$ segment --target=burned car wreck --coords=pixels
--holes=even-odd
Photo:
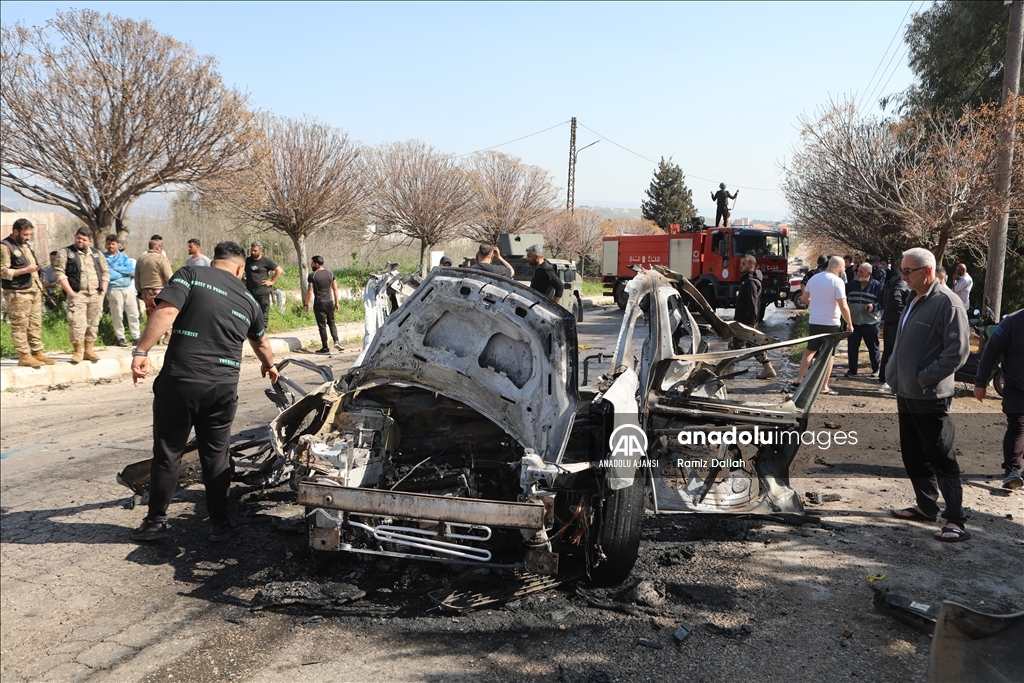
[[[314,550],[340,550],[430,560],[525,568],[534,573],[586,572],[610,582],[627,576],[637,557],[646,483],[630,471],[600,471],[591,464],[605,456],[607,439],[617,422],[636,421],[635,386],[618,383],[602,395],[578,388],[576,323],[564,309],[511,279],[475,270],[440,268],[433,270],[405,303],[386,318],[354,366],[338,382],[324,384],[281,413],[271,424],[272,445],[277,455],[294,465],[293,480],[301,504],[307,506],[310,544]]]
[[[825,359],[841,335],[829,335],[806,380],[789,401],[777,406],[729,401],[724,382],[732,365],[763,349],[780,348],[800,341],[778,343],[750,328],[720,320],[686,280],[670,272],[641,271],[629,286],[629,298],[611,369],[595,387],[577,387],[577,343],[574,319],[560,307],[516,282],[481,271],[437,267],[383,323],[347,375],[304,396],[271,422],[271,445],[278,459],[287,462],[300,504],[306,507],[310,548],[320,551],[346,551],[423,560],[526,569],[535,574],[558,576],[586,574],[599,581],[617,582],[629,575],[638,555],[641,524],[648,499],[656,512],[704,512],[800,514],[804,509],[788,482],[788,468],[800,443],[749,446],[717,445],[712,455],[731,466],[681,467],[696,456],[674,438],[682,428],[705,433],[802,428],[824,377]],[[719,336],[735,336],[767,346],[710,354],[687,304],[702,307]],[[620,452],[610,440],[623,427],[648,442],[644,449]]]

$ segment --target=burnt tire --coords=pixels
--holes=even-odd
[[[604,506],[604,517],[601,535],[601,547],[607,558],[591,570],[591,578],[597,583],[609,585],[620,583],[628,577],[638,558],[646,496],[646,483],[643,471],[639,469],[634,483],[627,488],[607,491]]]
[[[614,286],[612,294],[614,301],[619,308],[624,311],[629,298],[625,291],[626,281],[620,279]]]
[[[1002,367],[998,367],[994,375],[992,381],[993,386],[996,392],[1000,397],[1004,397],[1003,389],[1004,391],[1004,379]]]

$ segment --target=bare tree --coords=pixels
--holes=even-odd
[[[189,184],[233,170],[250,143],[245,96],[223,85],[214,57],[197,55],[192,48],[156,31],[149,22],[126,19],[87,10],[60,12],[43,27],[4,25],[0,34],[0,136],[3,140],[0,162],[0,183],[32,200],[63,207],[91,228],[97,241],[114,225],[123,238],[128,231],[123,222],[134,201],[146,192],[169,185]]]
[[[450,155],[445,155],[418,140],[384,145],[373,151],[370,175],[372,184],[369,213],[376,221],[376,235],[377,239],[398,236],[411,242],[418,240],[420,244],[420,273],[426,275],[428,262],[427,255],[431,247],[454,238],[466,225],[474,212],[472,187],[469,180]]]
[[[561,258],[566,257],[577,260],[582,268],[583,262],[586,257],[596,258],[601,252],[602,247],[603,227],[606,222],[600,214],[586,209],[579,209],[573,214],[564,211],[553,215],[542,227],[545,247],[553,258]]]
[[[311,118],[297,119],[264,114],[258,118],[262,141],[253,147],[253,155],[248,164],[249,170],[227,183],[207,185],[206,194],[228,205],[244,219],[288,237],[294,246],[299,265],[300,285],[304,296],[309,265],[306,242],[312,234],[325,229],[344,227],[363,214],[367,194],[360,148],[343,131]]]
[[[542,168],[523,163],[520,159],[497,152],[489,151],[476,154],[467,161],[467,170],[473,187],[475,213],[465,232],[466,237],[479,241],[485,241],[497,244],[500,234],[532,232],[544,225],[553,214],[553,207],[559,195],[550,174]]]
[[[605,221],[602,227],[604,234],[617,235],[643,235],[664,234],[664,231],[655,223],[648,219],[634,219],[626,217],[620,217]]]
[[[997,123],[1002,113],[992,106],[965,110],[961,116],[924,116],[893,122],[859,116],[852,102],[825,106],[815,120],[801,119],[801,142],[784,174],[783,191],[799,228],[808,236],[819,236],[866,252],[895,253],[912,246],[923,246],[933,251],[939,260],[950,247],[980,245],[997,200],[991,193]]]

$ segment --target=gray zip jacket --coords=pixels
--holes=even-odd
[[[966,361],[969,355],[969,327],[966,311],[958,296],[935,280],[925,294],[909,300],[900,321],[900,331],[897,337],[891,361],[886,365],[886,380],[894,393],[903,398],[924,400],[951,397],[954,393],[954,374]],[[926,386],[923,390],[917,382],[919,377]]]

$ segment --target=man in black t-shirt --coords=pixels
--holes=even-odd
[[[257,241],[251,244],[251,254],[245,261],[245,272],[246,288],[260,306],[265,327],[269,326],[269,312],[275,283],[284,271],[272,260],[263,256],[262,244]]]
[[[308,310],[311,298],[313,301],[313,308],[322,344],[322,348],[315,353],[322,354],[329,354],[330,350],[327,342],[327,327],[329,326],[335,349],[341,351],[345,350],[340,344],[333,314],[338,310],[340,299],[334,273],[324,268],[324,260],[322,256],[314,255],[311,261],[312,272],[308,277],[309,286],[306,291],[303,307],[304,312]]]
[[[534,268],[534,273],[530,285],[532,289],[539,291],[558,304],[564,291],[564,286],[553,266],[544,259],[542,245],[536,244],[527,248],[526,257],[528,261]]]
[[[162,368],[154,383],[153,459],[151,464],[149,510],[146,518],[132,534],[133,541],[154,541],[168,536],[167,510],[178,483],[181,458],[194,425],[211,523],[210,541],[222,541],[234,534],[238,527],[229,518],[229,489],[232,471],[229,450],[230,433],[237,406],[237,389],[243,342],[248,339],[262,365],[262,374],[276,384],[278,376],[259,306],[240,281],[245,265],[244,249],[232,241],[216,245],[212,267],[184,267],[175,272],[156,298],[157,305],[132,353],[132,372],[136,386],[149,372],[148,350],[174,325]]]
[[[514,270],[510,264],[502,258],[499,249],[495,246],[489,243],[480,243],[476,257],[476,262],[469,267],[505,276],[512,277]]]

